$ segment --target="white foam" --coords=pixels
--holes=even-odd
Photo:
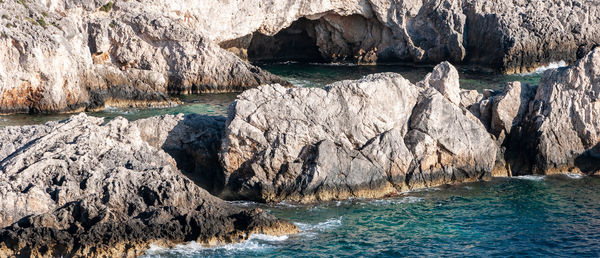
[[[524,180],[539,181],[540,181],[544,180],[546,176],[542,175],[524,175],[522,176],[517,176],[513,178]]]
[[[584,175],[576,173],[564,173],[566,174],[562,174],[571,179],[581,179],[585,176]]]
[[[312,232],[316,231],[320,232],[336,228],[341,226],[342,224],[342,218],[341,216],[338,218],[331,218],[323,222],[322,222],[315,224],[303,223],[297,222],[293,223],[300,229],[301,232],[313,231]]]
[[[256,202],[246,201],[230,201],[228,202],[236,206],[247,207],[256,206],[257,204]]]
[[[408,196],[398,199],[399,198],[389,199],[384,199],[371,201],[370,203],[377,206],[393,205],[404,204],[408,204],[420,202],[424,200],[423,198],[419,197],[412,196]]]
[[[288,239],[288,235],[278,236],[272,236],[261,234],[253,234],[245,242],[231,244],[212,246],[206,246],[196,242],[191,242],[184,244],[177,245],[172,248],[166,248],[154,245],[151,245],[149,249],[146,252],[144,257],[162,257],[167,254],[170,256],[195,256],[193,255],[205,256],[209,254],[214,254],[218,256],[232,254],[240,252],[242,253],[247,252],[265,252],[276,247],[268,243],[284,241]]]
[[[293,85],[297,87],[302,88],[314,85],[314,83],[308,80],[305,80],[293,78],[283,78],[285,79]]]
[[[552,62],[545,66],[540,67],[529,73],[525,73],[519,74],[525,76],[527,75],[540,74],[546,71],[547,70],[559,68],[568,66],[568,64],[564,61],[563,60],[556,62]]]
[[[295,203],[285,202],[287,201],[283,201],[276,204],[276,206],[278,206],[288,208],[296,208],[302,206],[300,205]]]
[[[335,62],[331,63],[310,63],[310,65],[323,66],[359,66],[357,65],[359,64],[346,62],[342,63],[338,62]]]

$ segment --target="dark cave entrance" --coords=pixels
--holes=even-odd
[[[291,26],[279,32],[273,36],[268,36],[258,32],[254,33],[247,49],[247,56],[249,61],[255,63],[267,63],[287,61],[306,62],[326,62],[319,50],[316,37],[315,28],[319,23],[319,21],[315,21],[304,18],[294,21]]]

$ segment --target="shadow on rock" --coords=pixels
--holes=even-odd
[[[166,152],[176,161],[178,169],[199,186],[216,195],[222,192],[225,180],[218,158],[218,152],[225,127],[225,118],[220,116],[211,116],[192,114],[175,116],[171,115],[167,115],[140,120],[135,122],[142,133],[142,138],[154,147],[163,149]]]

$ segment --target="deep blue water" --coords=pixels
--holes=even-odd
[[[600,257],[600,178],[573,176],[529,176],[509,179],[495,179],[491,181],[436,188],[429,190],[409,193],[393,198],[378,200],[353,200],[301,206],[282,204],[272,206],[238,202],[236,205],[259,206],[282,218],[288,219],[301,228],[301,234],[279,237],[256,236],[243,243],[208,248],[197,244],[182,245],[170,250],[155,248],[148,251],[149,257],[286,257],[374,256],[379,257],[404,256],[523,256],[533,257],[548,256],[570,257],[575,256]]]

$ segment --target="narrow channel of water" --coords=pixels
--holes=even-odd
[[[431,72],[432,67],[417,67],[398,65],[385,65],[371,66],[316,64],[281,63],[277,64],[263,65],[262,68],[282,77],[298,87],[323,87],[330,83],[342,80],[357,79],[369,74],[385,72],[397,72],[414,83],[423,79],[427,73]],[[122,116],[130,120],[135,120],[164,114],[193,113],[208,115],[219,115],[226,116],[228,106],[236,99],[237,93],[227,94],[207,94],[178,96],[185,103],[177,107],[167,108],[133,109],[108,107],[104,111],[87,113],[91,115],[110,119],[118,116]],[[460,72],[460,78],[461,88],[481,90],[486,89],[500,89],[509,81],[521,81],[526,83],[535,84],[539,83],[541,73],[536,73],[525,75],[502,75]],[[48,121],[66,119],[71,114],[38,115],[17,114],[15,115],[0,116],[0,127],[22,125],[42,124]]]

